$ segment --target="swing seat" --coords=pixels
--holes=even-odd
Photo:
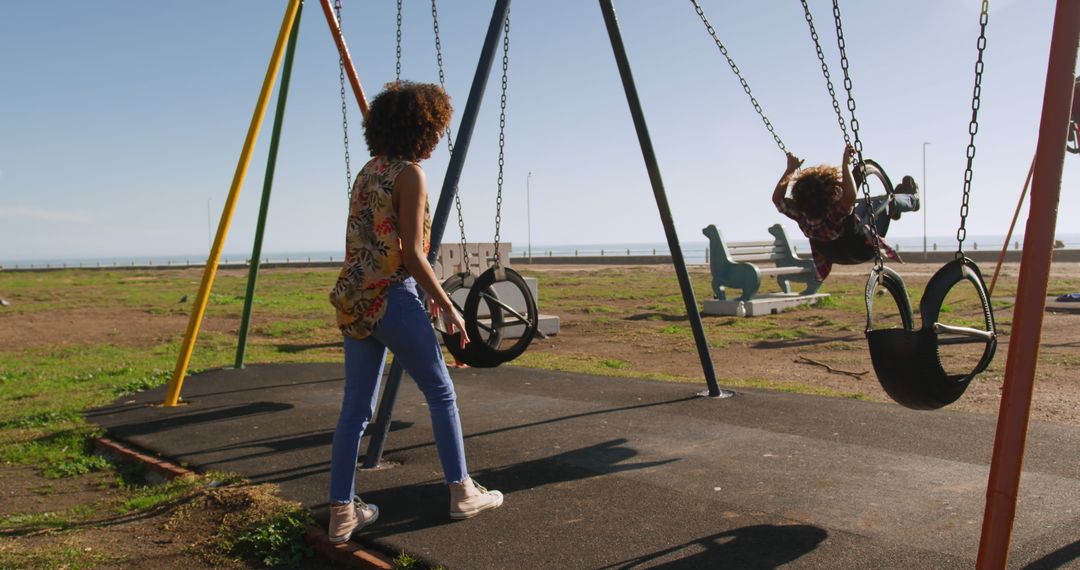
[[[470,341],[464,348],[460,348],[460,335],[443,333],[445,345],[457,361],[478,368],[492,368],[516,358],[524,352],[538,332],[539,315],[535,299],[525,280],[514,270],[494,265],[476,278],[466,274],[460,274],[451,278],[453,286],[469,288],[469,293],[461,312]],[[525,315],[498,298],[493,286],[499,282],[508,282],[518,290],[525,302]],[[509,346],[503,347],[503,329],[519,325],[523,327],[521,335]],[[484,323],[479,317],[481,302],[487,307],[490,322]]]
[[[517,358],[525,351],[537,333],[539,318],[537,305],[532,293],[523,277],[512,269],[495,265],[478,276],[466,300],[463,316],[470,339],[481,337],[481,325],[478,315],[481,300],[487,304],[492,323],[491,328],[498,331],[511,326],[523,325],[523,332],[512,344],[504,348],[500,343],[484,342],[478,343],[473,356],[478,363],[477,367],[494,367]],[[501,300],[489,298],[488,292],[493,292],[492,287],[499,282],[511,283],[518,291],[525,302],[526,308],[524,315]]]
[[[502,362],[492,362],[487,353],[481,346],[486,345],[497,348],[502,340],[502,314],[498,306],[498,294],[493,290],[489,290],[484,298],[490,317],[490,324],[477,327],[477,333],[469,332],[470,342],[462,349],[460,342],[460,333],[450,334],[436,322],[436,329],[442,334],[444,345],[457,362],[480,368],[496,367]],[[461,289],[473,290],[477,278],[466,272],[451,276],[443,283],[443,287],[457,311],[464,316],[464,308],[454,300],[454,293]],[[484,334],[479,334],[482,327]]]
[[[855,216],[850,216],[844,220],[844,226],[840,236],[832,240],[809,240],[814,250],[834,264],[845,265],[858,265],[875,259],[877,254],[876,248],[868,243],[859,219]],[[867,178],[879,180],[885,195],[893,195],[894,187],[884,170],[876,161],[868,159],[863,162]],[[881,220],[879,235],[884,236],[888,230],[890,218],[882,212],[872,212],[870,223],[874,223],[879,216]],[[863,184],[856,169],[855,174],[857,186]]]
[[[980,271],[973,261],[965,257],[946,264],[929,281],[920,304],[923,327],[915,331],[910,305],[904,285],[898,274],[885,267],[872,271],[866,290],[867,320],[866,335],[875,372],[882,387],[894,401],[908,408],[919,410],[939,409],[955,401],[962,395],[973,378],[988,367],[996,351],[996,335],[992,308]],[[937,321],[946,296],[960,281],[968,281],[973,285],[982,305],[985,330],[944,324]],[[982,356],[970,372],[952,375],[943,368],[939,349],[942,344],[981,343],[985,345]],[[873,294],[879,285],[890,292],[900,311],[904,328],[874,330],[872,319]]]

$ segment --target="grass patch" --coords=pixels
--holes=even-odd
[[[45,477],[54,478],[77,476],[107,468],[109,464],[104,458],[93,454],[89,440],[90,430],[85,429],[69,430],[52,433],[28,441],[12,443],[0,446],[0,462],[36,466]]]
[[[96,505],[86,504],[73,507],[64,511],[37,513],[16,513],[0,516],[0,528],[37,531],[42,530],[60,531],[69,529],[93,517],[97,512]]]
[[[839,307],[840,303],[836,300],[834,296],[830,295],[830,296],[820,298],[817,302],[807,308],[826,309],[834,309]]]
[[[273,485],[228,485],[207,490],[176,510],[165,529],[174,532],[194,517],[205,517],[209,512],[214,519],[220,521],[216,530],[212,535],[194,545],[194,549],[211,565],[225,565],[240,559],[258,562],[268,567],[297,566],[313,554],[313,550],[304,542],[303,537],[308,525],[313,523],[310,513],[299,504],[281,499]]]
[[[115,511],[119,514],[126,514],[138,511],[146,511],[157,508],[163,505],[173,503],[189,494],[193,491],[206,485],[206,480],[197,478],[181,477],[169,481],[161,485],[137,486],[131,488],[131,496],[116,506]]]
[[[37,549],[26,549],[14,544],[4,546],[0,553],[0,568],[32,568],[46,570],[79,570],[107,566],[121,565],[126,558],[113,556],[100,552],[67,546],[55,547],[48,547]]]
[[[618,370],[627,369],[631,367],[630,363],[622,360],[616,359],[604,359],[599,362],[601,367]]]
[[[534,368],[602,376],[648,379],[662,381],[695,382],[704,382],[699,378],[663,373],[659,373],[640,371],[631,371],[628,367],[610,366],[610,362],[621,362],[621,361],[585,355],[541,353],[537,352],[526,352],[520,357],[508,364]]]

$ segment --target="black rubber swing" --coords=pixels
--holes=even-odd
[[[866,335],[875,372],[880,384],[892,399],[906,407],[919,410],[939,409],[955,401],[963,394],[971,380],[989,365],[996,351],[996,332],[992,308],[984,280],[977,265],[968,257],[960,257],[942,267],[928,282],[920,304],[922,328],[915,330],[911,304],[903,280],[895,271],[883,266],[873,269],[868,280],[865,293],[867,312]],[[982,306],[985,329],[947,325],[938,321],[946,295],[963,280],[973,285]],[[949,374],[942,366],[939,349],[940,345],[982,342],[986,346],[979,361],[971,371],[960,374]],[[872,315],[874,294],[879,286],[889,292],[899,311],[903,328],[874,330]]]
[[[832,240],[822,240],[810,239],[813,249],[833,263],[843,265],[854,265],[864,263],[875,259],[877,254],[876,246],[868,245],[866,240],[865,233],[860,225],[867,222],[859,220],[857,216],[848,216],[844,223],[844,229],[840,236]],[[885,194],[891,196],[894,192],[894,187],[884,170],[876,161],[868,159],[863,162],[866,175],[868,179],[877,179],[883,187]],[[884,216],[882,226],[877,234],[881,236],[886,235],[890,220],[889,216]],[[863,185],[857,168],[855,172],[857,186]],[[876,212],[869,215],[871,222],[884,213]]]
[[[436,328],[443,336],[444,344],[456,361],[477,367],[489,367],[498,365],[483,366],[481,362],[485,361],[479,347],[482,343],[497,348],[502,341],[501,319],[502,314],[497,305],[498,295],[494,290],[490,290],[485,297],[486,303],[490,317],[488,324],[478,326],[484,328],[484,334],[469,334],[471,342],[462,348],[460,344],[460,333],[448,334],[445,329],[441,327],[441,323],[436,323]],[[465,312],[463,306],[458,304],[454,297],[455,293],[462,289],[472,290],[475,285],[476,277],[470,273],[458,273],[443,281],[442,287],[449,297],[456,310],[464,316]]]
[[[522,355],[538,332],[538,311],[536,301],[524,278],[514,270],[499,266],[493,266],[476,277],[466,273],[453,276],[443,285],[449,295],[464,287],[470,289],[463,308],[459,308],[463,318],[470,341],[464,348],[460,348],[460,334],[451,335],[442,330],[445,346],[458,362],[479,368],[496,367]],[[500,282],[510,283],[518,290],[525,303],[525,315],[501,300],[493,287]],[[504,330],[510,327],[521,327],[521,335],[512,343],[503,348]],[[481,302],[487,310],[488,319],[481,319]]]

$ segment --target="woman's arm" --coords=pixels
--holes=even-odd
[[[849,144],[845,148],[842,163],[842,192],[840,202],[845,210],[852,209],[857,198],[857,194],[851,168],[851,162],[855,153],[853,148]]]
[[[461,315],[454,308],[450,299],[437,279],[424,251],[423,234],[425,208],[427,203],[426,179],[423,171],[418,165],[412,164],[402,170],[395,180],[394,193],[399,226],[398,230],[401,241],[402,263],[427,295],[433,305],[433,316],[437,317],[439,312],[445,315],[447,322],[447,331],[451,334],[461,332],[462,348],[469,341]]]
[[[780,207],[785,195],[792,175],[801,165],[803,161],[790,152],[786,154],[787,160],[787,166],[783,175],[778,182],[775,188],[772,196],[772,200],[775,206]]]

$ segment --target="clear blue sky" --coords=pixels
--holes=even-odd
[[[0,54],[0,260],[138,255],[200,255],[207,251],[207,200],[217,223],[283,12],[286,0],[183,2],[1,0]],[[513,6],[503,239],[522,249],[526,241],[526,177],[530,170],[533,244],[656,242],[664,237],[597,2],[573,0],[518,0]],[[681,240],[702,241],[701,228],[715,222],[731,240],[760,238],[779,218],[768,198],[785,162],[687,1],[621,0],[616,6]],[[978,0],[848,1],[844,3],[847,41],[865,151],[898,179],[907,172],[922,180],[922,142],[933,143],[927,148],[928,234],[953,235],[958,221],[977,32]],[[264,250],[279,252],[341,249],[346,211],[336,53],[317,1],[309,0],[304,14]],[[1052,0],[993,1],[969,234],[1001,234],[1007,226],[1035,147],[1053,10]],[[838,162],[843,145],[798,2],[701,2],[787,145],[810,163]],[[469,240],[486,241],[493,236],[497,147],[498,77],[492,78],[461,183]],[[394,2],[345,0],[344,28],[363,83],[371,95],[394,76]],[[462,111],[492,3],[456,0],[440,4],[449,91]],[[429,1],[405,0],[404,76],[419,81],[437,80]],[[266,120],[225,248],[231,254],[250,251],[270,131]],[[1057,232],[1080,232],[1080,163],[1073,157],[1066,164]],[[835,77],[840,75],[828,1],[811,0]],[[353,170],[366,160],[357,108],[351,103]],[[442,147],[426,165],[434,202],[448,158]],[[922,236],[921,213],[893,225],[891,237]],[[452,223],[445,239],[458,239]]]

